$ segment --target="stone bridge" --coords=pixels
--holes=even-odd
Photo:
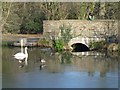
[[[71,33],[73,36],[73,37],[68,43],[68,47],[69,45],[70,49],[73,44],[78,44],[86,47],[89,48],[89,43],[95,41],[99,41],[104,40],[107,35],[107,37],[118,34],[118,21],[116,20],[96,20],[92,21],[86,20],[46,20],[44,21],[43,22],[43,32],[44,30],[43,34],[50,35],[55,35],[55,37],[61,37],[61,32],[60,27],[64,25],[64,28],[69,28],[71,29]]]
[[[72,44],[73,45],[82,45],[80,46],[84,45],[89,48],[89,46],[90,42],[94,42],[95,40],[95,42],[103,40],[106,40],[102,37],[95,37],[97,36],[93,37],[84,37],[78,36],[80,37],[73,38],[69,41],[68,46],[71,48],[73,48]]]

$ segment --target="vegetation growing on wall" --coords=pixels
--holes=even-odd
[[[96,42],[92,42],[89,44],[89,48],[92,50],[98,50],[103,51],[103,50],[111,52],[116,52],[117,50],[120,54],[120,46],[116,43],[109,43],[105,41],[100,41]]]
[[[62,40],[63,39],[56,39],[54,44],[55,48],[55,50],[59,52],[62,51],[63,51],[64,47],[63,49],[64,43]]]
[[[66,25],[64,24],[59,27],[60,28],[61,36],[60,38],[63,40],[64,44],[68,44],[68,43],[73,37],[72,32],[71,34],[72,28],[71,27],[73,26],[69,25]]]
[[[107,43],[104,41],[100,41],[96,42],[92,42],[89,44],[89,48],[92,50],[96,50],[105,49],[107,48]]]
[[[58,51],[62,51],[64,49],[68,49],[66,48],[68,43],[73,37],[72,33],[71,35],[71,29],[72,31],[71,25],[66,25],[64,24],[59,27],[60,29],[60,35],[61,33],[60,38],[59,36],[57,40],[56,38],[54,43],[56,43],[54,45],[56,50]]]

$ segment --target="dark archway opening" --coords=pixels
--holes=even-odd
[[[80,52],[89,51],[89,48],[85,45],[81,43],[75,43],[71,46],[73,47],[73,51],[71,52]]]

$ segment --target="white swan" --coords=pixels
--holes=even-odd
[[[14,57],[15,58],[21,60],[28,57],[27,48],[26,46],[25,48],[25,53],[21,52],[15,54]]]

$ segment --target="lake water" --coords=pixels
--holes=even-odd
[[[29,56],[28,57],[27,62],[24,61],[21,63],[13,57],[14,54],[20,51],[20,48],[16,47],[15,48],[11,47],[3,47],[2,50],[2,87],[5,88],[118,88],[118,57],[114,55],[115,56],[109,56],[103,53],[93,52],[89,52],[85,54],[81,53],[83,52],[76,53],[78,52],[72,53],[68,52],[64,52],[60,54],[58,53],[52,53],[50,49],[40,48],[28,48],[28,52]],[[43,64],[40,61],[40,59],[43,59],[47,61]]]

